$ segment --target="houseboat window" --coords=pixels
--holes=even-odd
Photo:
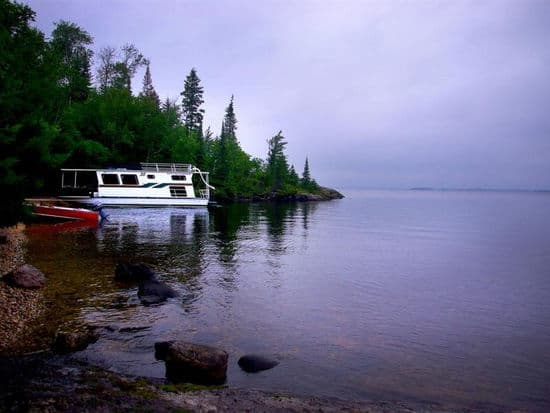
[[[172,197],[182,198],[183,197],[187,197],[186,187],[182,187],[170,186],[170,193]]]
[[[186,180],[186,176],[184,175],[172,175],[172,180],[177,181],[184,181]]]
[[[137,175],[133,174],[121,174],[122,182],[125,185],[137,185],[139,184]]]
[[[119,183],[119,179],[117,174],[102,174],[102,178],[103,184],[110,185],[118,185]]]
[[[155,179],[155,175],[151,174],[148,174],[147,177],[147,179]]]

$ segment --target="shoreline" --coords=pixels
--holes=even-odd
[[[229,199],[221,198],[219,199],[220,203],[243,202],[261,203],[262,202],[308,202],[327,201],[339,199],[342,199],[346,196],[334,189],[320,186],[318,192],[299,192],[290,194],[286,193],[274,192],[261,195],[242,196],[238,196]],[[216,198],[214,194],[214,199]]]
[[[395,412],[399,413],[430,412],[459,412],[463,413],[484,412],[490,413],[519,411],[486,404],[475,404],[471,406],[462,406],[425,401],[372,400],[356,401],[322,396],[302,395],[220,386],[209,387],[190,384],[173,384],[163,379],[155,379],[121,374],[77,360],[69,355],[59,356],[45,351],[31,355],[0,359],[0,411],[46,411],[53,412],[76,411],[92,412],[121,411],[144,411],[167,412],[179,411],[210,412],[260,411],[265,412],[368,412],[372,413]]]

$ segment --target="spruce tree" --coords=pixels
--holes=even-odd
[[[229,105],[226,107],[224,118],[222,122],[221,132],[219,142],[219,150],[218,159],[217,176],[221,181],[226,181],[230,178],[230,173],[234,166],[234,155],[238,147],[238,143],[236,135],[236,126],[237,122],[233,104],[234,98],[232,94]]]
[[[236,117],[235,115],[233,101],[234,103],[234,96],[232,95],[228,106],[225,111],[224,119],[222,123],[222,127],[221,136],[222,139],[228,139],[233,141],[237,141],[236,135],[237,123]]]
[[[150,71],[150,66],[151,65],[147,64],[145,74],[143,80],[143,87],[140,96],[144,97],[148,99],[158,108],[160,105],[160,100],[158,95],[154,88]]]
[[[288,168],[288,164],[286,156],[284,152],[286,144],[285,138],[280,130],[279,133],[268,140],[268,145],[267,174],[268,184],[271,191],[277,191],[281,189],[286,182],[289,173]]]
[[[302,173],[301,187],[306,190],[313,191],[317,190],[320,187],[317,183],[311,176],[308,158],[306,157],[303,174]]]
[[[306,157],[305,162],[304,168],[302,176],[302,185],[304,189],[308,189],[311,185],[311,178],[309,166],[308,157]]]
[[[192,131],[197,131],[202,137],[202,124],[205,110],[200,107],[204,103],[203,96],[203,89],[200,85],[200,80],[194,67],[190,72],[185,81],[183,93],[181,91],[182,101],[182,113],[185,126]]]

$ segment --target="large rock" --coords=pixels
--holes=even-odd
[[[75,326],[71,327],[67,326],[56,332],[55,338],[52,347],[53,351],[62,354],[78,351],[86,349],[88,345],[98,341],[99,335],[94,328],[87,326]]]
[[[17,268],[13,271],[4,276],[3,280],[9,285],[15,287],[31,289],[36,289],[44,287],[46,282],[46,278],[42,272],[33,266],[28,264],[26,264]]]
[[[155,343],[155,358],[165,361],[166,369],[166,377],[173,382],[187,382],[199,384],[221,384],[226,380],[228,353],[218,348],[181,341],[168,341]]]
[[[238,361],[238,365],[245,371],[251,373],[259,372],[259,371],[271,369],[279,364],[279,362],[266,356],[258,355],[254,354],[250,354],[241,357]]]

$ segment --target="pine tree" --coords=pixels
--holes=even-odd
[[[290,170],[289,168],[288,181],[289,185],[296,187],[299,185],[299,181],[300,181],[297,173],[296,172],[294,165],[291,165]]]
[[[224,119],[222,123],[222,127],[221,136],[222,139],[227,139],[237,141],[236,135],[237,123],[236,117],[235,115],[233,101],[234,103],[234,96],[232,95],[228,106],[225,111]]]
[[[180,116],[179,106],[175,103],[177,102],[171,100],[167,97],[165,101],[161,104],[161,110],[165,115],[169,128],[173,128],[178,125]]]
[[[301,187],[306,190],[313,191],[313,190],[317,190],[319,187],[317,183],[311,176],[308,158],[306,157],[303,174],[302,173]]]
[[[302,176],[302,186],[306,189],[308,189],[311,184],[311,178],[309,166],[308,157],[306,157],[305,162],[304,168]]]
[[[160,100],[158,95],[154,88],[150,71],[150,66],[151,65],[147,64],[145,74],[143,80],[143,87],[140,96],[144,97],[148,99],[158,108],[160,105]]]
[[[183,98],[182,101],[182,110],[183,120],[186,127],[193,131],[199,132],[202,136],[202,125],[204,113],[204,109],[199,108],[204,103],[203,96],[203,89],[200,85],[200,80],[194,67],[190,72],[185,81],[183,92],[181,94]]]
[[[267,174],[268,184],[271,190],[272,191],[276,191],[282,188],[283,184],[285,183],[289,173],[287,160],[284,151],[287,143],[281,131],[276,135],[268,140],[268,145]]]
[[[229,104],[226,109],[222,125],[219,144],[217,175],[222,181],[228,181],[231,170],[234,165],[234,157],[235,151],[238,147],[238,143],[236,135],[236,126],[237,122],[233,104],[234,98],[232,94]]]

